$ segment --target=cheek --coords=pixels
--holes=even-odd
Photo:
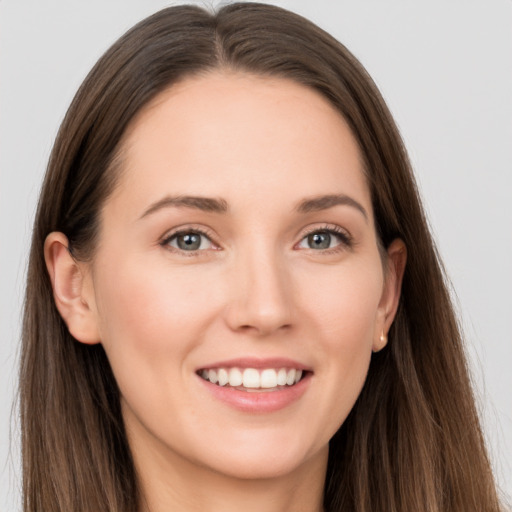
[[[169,391],[182,385],[183,379],[190,378],[190,364],[187,358],[202,342],[207,322],[215,316],[210,298],[203,290],[198,290],[198,282],[185,272],[171,272],[166,265],[148,265],[135,260],[129,261],[118,258],[119,265],[105,265],[99,268],[96,276],[97,288],[97,307],[100,326],[101,340],[126,406],[130,408],[142,420],[157,418],[167,421],[167,408],[172,402],[172,408],[185,411],[190,407],[180,394],[169,395]]]
[[[120,265],[105,265],[97,275],[98,286],[97,303],[101,340],[122,394],[135,400],[150,401],[156,408],[158,401],[165,398],[158,396],[161,390],[169,389],[180,381],[184,373],[190,370],[187,366],[187,355],[201,344],[208,319],[214,316],[212,303],[208,301],[208,294],[197,292],[197,283],[188,276],[170,272],[161,265],[143,265],[136,261],[130,262],[119,260]]]
[[[374,339],[377,328],[378,309],[382,291],[383,275],[379,266],[361,264],[330,275],[330,279],[319,280],[317,274],[317,279],[308,283],[308,300],[304,304],[304,316],[309,311],[310,318],[315,322],[310,325],[316,331],[318,362],[317,376],[323,391],[318,406],[324,413],[324,428],[329,437],[334,434],[346,418],[357,400],[366,378],[371,357]],[[318,287],[322,282],[324,287]]]
[[[207,313],[209,305],[207,294],[198,293],[196,283],[184,273],[172,273],[167,269],[152,265],[126,262],[115,268],[104,267],[97,279],[98,284],[97,305],[103,344],[109,345],[122,344],[126,347],[129,343],[146,351],[174,348],[182,344],[176,340],[186,337],[185,334],[198,328],[200,319],[199,310]]]
[[[383,274],[379,262],[362,260],[335,271],[313,274],[303,284],[303,288],[300,294],[303,299],[303,314],[314,318],[317,330],[325,337],[324,342],[333,349],[350,352],[359,348],[367,347],[372,342],[376,324],[378,310],[383,288]]]

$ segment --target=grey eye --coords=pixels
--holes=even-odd
[[[177,235],[176,239],[178,247],[183,250],[196,250],[200,248],[201,242],[201,236],[197,234],[187,234],[183,235]]]
[[[331,247],[331,242],[332,236],[327,232],[317,232],[307,236],[307,244],[309,248],[314,249],[327,249]]]
[[[343,245],[347,247],[351,247],[351,242],[347,235],[328,229],[324,229],[322,230],[314,231],[305,236],[299,243],[298,247],[303,249],[324,250],[331,249]]]
[[[168,244],[172,247],[176,248],[183,251],[192,251],[208,249],[212,247],[212,243],[209,238],[205,235],[200,233],[191,231],[191,232],[178,233],[174,235],[169,239]]]

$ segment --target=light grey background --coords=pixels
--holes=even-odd
[[[418,2],[403,0],[284,0],[276,3],[309,17],[348,46],[365,65],[381,89],[401,129],[415,167],[431,224],[452,281],[466,335],[479,400],[496,475],[503,490],[512,496],[512,205],[512,0],[434,0]],[[122,33],[141,18],[170,3],[159,0],[0,0],[0,483],[0,512],[19,511],[20,472],[16,412],[10,417],[15,394],[21,308],[31,225],[39,188],[54,137],[66,109],[82,79],[103,51]]]

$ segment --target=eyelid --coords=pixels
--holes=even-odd
[[[166,232],[160,239],[158,244],[174,252],[191,256],[211,250],[221,250],[220,245],[215,241],[216,235],[209,227],[193,225],[184,225],[178,226]],[[349,231],[335,224],[326,223],[309,227],[302,231],[299,241],[294,245],[294,249],[300,249],[298,246],[303,240],[311,234],[325,232],[333,234],[340,239],[340,244],[332,248],[322,250],[310,249],[316,252],[328,253],[340,250],[353,248],[355,243],[353,237]],[[184,251],[169,245],[170,240],[181,234],[186,234],[189,233],[197,233],[207,238],[213,246],[213,248],[189,251]]]
[[[323,225],[311,227],[302,232],[299,240],[294,247],[298,248],[297,246],[307,237],[313,234],[325,232],[333,234],[340,238],[341,242],[339,245],[332,248],[322,250],[310,249],[319,252],[327,253],[342,249],[353,248],[355,243],[353,237],[349,231],[335,224],[323,224]]]
[[[158,243],[163,247],[167,248],[173,252],[175,252],[189,256],[197,255],[208,250],[219,250],[220,246],[215,241],[216,235],[212,230],[204,226],[190,225],[183,225],[174,228],[166,232],[160,239]],[[189,233],[197,233],[207,238],[213,246],[213,248],[191,251],[183,251],[178,248],[172,247],[169,243],[172,239],[181,234],[186,234]]]

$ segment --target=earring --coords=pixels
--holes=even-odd
[[[375,353],[378,352],[384,348],[386,346],[388,339],[387,335],[382,332],[379,339],[380,341],[380,346],[373,346],[375,347],[371,350]]]

